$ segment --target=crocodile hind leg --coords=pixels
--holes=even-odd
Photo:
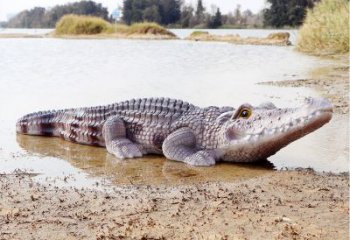
[[[106,148],[108,152],[113,154],[117,157],[121,159],[129,158],[142,157],[142,153],[138,145],[130,141],[126,136],[126,128],[123,120],[116,116],[108,118],[104,124],[102,132],[105,140]]]
[[[215,165],[215,154],[213,150],[200,150],[196,149],[196,140],[195,136],[192,131],[188,128],[181,128],[170,134],[164,141],[162,147],[163,152],[166,157],[172,160],[181,161],[194,166],[208,166]]]

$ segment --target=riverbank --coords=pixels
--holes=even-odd
[[[6,39],[7,38],[43,38],[47,36],[44,34],[34,34],[18,33],[3,33],[1,34],[0,35],[0,39],[2,38]]]
[[[0,34],[0,38],[51,38],[74,39],[141,39],[154,40],[175,39],[179,38],[176,35],[167,29],[155,23],[135,23],[131,25],[116,24],[112,24],[100,18],[90,16],[64,15],[57,24],[55,30],[47,33],[41,34],[11,33],[4,33]]]
[[[0,225],[1,239],[48,239],[84,239],[188,239],[197,237],[208,239],[348,239],[349,233],[348,205],[349,183],[349,175],[318,174],[304,169],[303,171],[290,171],[272,172],[268,175],[245,181],[238,181],[234,183],[210,183],[174,186],[131,186],[117,187],[109,191],[67,188],[60,188],[39,184],[32,180],[30,175],[0,175],[1,194],[0,199]]]
[[[257,45],[280,46],[289,46],[292,44],[289,40],[290,34],[287,32],[272,33],[265,37],[258,38],[256,37],[242,37],[238,34],[220,35],[210,34],[209,32],[201,31],[194,31],[190,36],[185,39],[187,40],[194,41],[225,42],[233,44],[242,45]]]
[[[168,40],[177,39],[177,37],[167,36],[169,35],[149,34],[134,34],[130,35],[116,34],[109,34],[87,35],[66,35],[54,36],[54,34],[34,34],[36,35],[28,34],[0,34],[0,39],[3,38],[51,38],[72,39],[133,39],[138,40],[136,39],[143,40]]]

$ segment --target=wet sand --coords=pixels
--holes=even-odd
[[[348,239],[349,233],[349,200],[349,175],[320,175],[308,170],[301,171],[273,172],[267,176],[231,183],[210,183],[173,186],[133,186],[115,187],[108,191],[54,187],[42,185],[32,181],[30,175],[17,174],[0,176],[1,195],[0,200],[0,225],[1,239],[164,239]]]

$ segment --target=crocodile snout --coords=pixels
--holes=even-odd
[[[308,98],[304,101],[306,102],[306,107],[309,109],[314,111],[315,112],[317,111],[328,112],[332,113],[333,111],[333,105],[328,99],[324,98],[317,98],[319,99],[312,98]]]

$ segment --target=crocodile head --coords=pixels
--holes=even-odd
[[[222,125],[219,142],[218,151],[220,156],[224,161],[245,162],[250,162],[265,159],[278,151],[290,143],[321,127],[331,119],[332,115],[332,104],[326,99],[317,99],[307,98],[303,106],[296,108],[277,108],[270,102],[259,105],[258,107],[254,107],[249,104],[244,104],[234,111],[225,113],[220,117],[227,118]]]

